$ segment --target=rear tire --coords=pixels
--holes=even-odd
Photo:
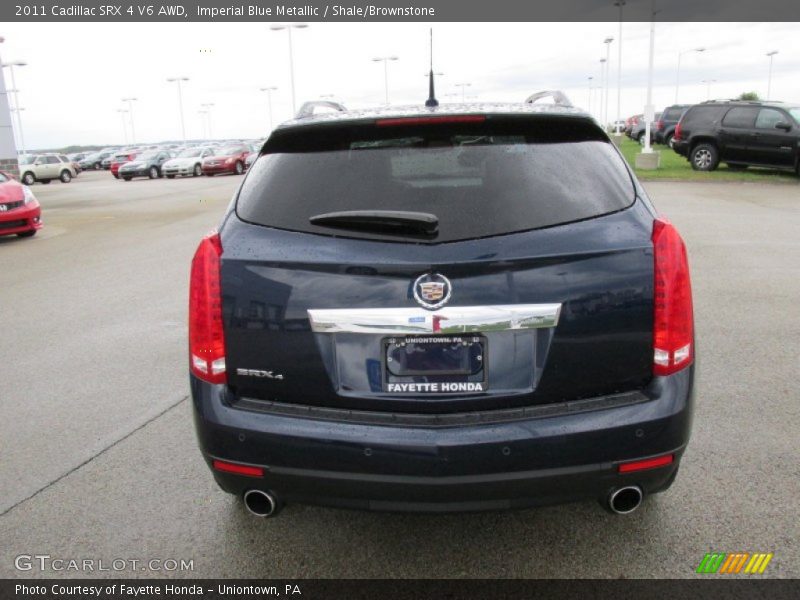
[[[193,171],[193,176],[196,177],[202,175],[202,168],[200,164],[196,164]]]
[[[719,163],[719,154],[717,149],[714,145],[706,143],[700,143],[693,148],[690,156],[690,160],[692,168],[697,171],[712,171],[716,169]]]
[[[672,148],[672,142],[674,134],[672,133],[671,133],[664,137],[664,144],[668,147]]]
[[[155,167],[151,167],[148,172],[148,176],[150,179],[154,179],[159,177],[159,172],[157,168]]]
[[[241,161],[237,161],[235,165],[234,171],[236,175],[240,175],[243,173],[244,169],[243,163]]]
[[[101,164],[100,162],[95,162],[92,168],[95,170],[100,170],[102,165]]]
[[[62,183],[70,183],[72,179],[72,175],[69,171],[65,169],[60,173],[60,177],[59,178]]]
[[[22,176],[22,181],[24,184],[29,186],[34,184],[35,182],[35,178],[32,172],[27,172]]]
[[[38,231],[34,229],[24,232],[18,233],[17,236],[21,238],[26,238],[34,236],[37,232]]]

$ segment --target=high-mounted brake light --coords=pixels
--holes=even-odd
[[[652,240],[654,248],[654,320],[653,337],[654,354],[653,371],[655,375],[670,375],[692,364],[694,355],[693,313],[690,278],[686,248],[678,232],[670,222],[662,218],[657,218],[653,225]]]
[[[241,475],[253,477],[263,477],[265,471],[260,467],[256,467],[223,461],[214,459],[212,465],[215,470]]]
[[[472,123],[485,122],[487,115],[447,115],[445,116],[417,117],[407,117],[380,119],[376,121],[376,126],[382,127],[395,126],[408,126],[432,124]]]
[[[653,458],[625,463],[620,464],[618,468],[618,473],[627,473],[641,471],[671,465],[674,461],[674,454],[669,454]]]
[[[189,308],[189,336],[190,370],[198,377],[212,384],[226,383],[225,348],[223,329],[221,287],[220,278],[220,257],[222,253],[221,242],[218,233],[212,233],[201,241],[193,258],[191,270]]]

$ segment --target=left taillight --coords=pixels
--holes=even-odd
[[[220,238],[217,233],[212,233],[201,241],[192,260],[190,283],[189,312],[189,347],[191,372],[199,378],[214,384],[226,383],[225,346],[223,329],[221,283],[220,278],[220,260],[222,249]]]

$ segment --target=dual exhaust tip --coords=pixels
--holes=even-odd
[[[243,500],[246,508],[253,515],[260,518],[268,518],[277,515],[282,508],[282,504],[276,496],[263,490],[251,489],[244,493]],[[642,489],[638,486],[626,486],[613,490],[608,497],[607,504],[610,511],[618,515],[630,514],[640,507],[643,499]]]

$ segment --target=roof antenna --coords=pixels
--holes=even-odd
[[[429,96],[425,103],[425,106],[430,108],[437,107],[439,103],[435,96],[433,64],[433,40],[432,27],[430,30],[430,61],[429,84]]]

